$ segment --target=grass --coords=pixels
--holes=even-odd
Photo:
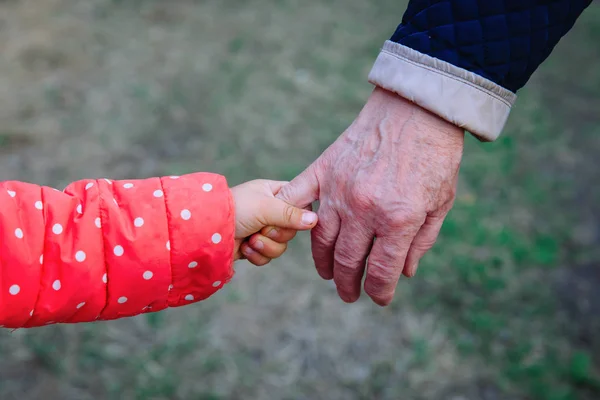
[[[600,238],[596,157],[600,151],[599,84],[600,7],[594,4],[521,93],[504,135],[492,145],[467,140],[458,197],[433,251],[425,257],[416,278],[402,281],[393,305],[382,310],[363,298],[351,307],[340,302],[331,284],[320,280],[312,267],[308,238],[303,234],[284,258],[263,270],[240,265],[234,282],[212,299],[199,305],[121,321],[0,333],[0,398],[289,399],[594,399],[600,397],[600,344],[593,333],[599,296],[579,289],[582,283],[599,283]],[[59,187],[79,178],[107,176],[115,178],[176,174],[199,170],[225,173],[232,184],[258,177],[291,179],[322,152],[353,120],[371,89],[364,79],[382,42],[390,36],[405,7],[405,2],[390,1],[370,2],[332,0],[307,3],[296,0],[217,1],[97,0],[19,0],[0,4],[0,38],[0,75],[0,178],[25,180]]]

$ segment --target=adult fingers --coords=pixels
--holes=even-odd
[[[271,181],[271,187],[272,191],[276,198],[282,200],[288,204],[302,208],[308,211],[312,211],[312,203],[318,199],[319,195],[319,184],[316,175],[316,161],[290,182]],[[279,228],[273,224],[268,224],[261,232],[265,235],[269,234],[273,236],[280,236],[278,232]],[[283,239],[273,238],[275,240],[283,241]],[[286,237],[284,233],[282,237]],[[272,232],[274,228],[276,231]]]
[[[428,216],[415,237],[411,245],[407,255],[403,270],[403,274],[408,277],[413,277],[417,270],[420,259],[432,248],[436,241],[445,218],[446,214],[438,216]]]
[[[333,279],[334,253],[335,245],[340,228],[340,218],[336,211],[332,208],[322,203],[318,210],[319,218],[319,223],[311,230],[312,253],[317,271],[322,278],[328,280]]]
[[[365,291],[375,303],[381,306],[389,305],[393,299],[395,291],[399,278],[402,273],[407,253],[414,236],[414,233],[411,237],[397,235],[376,237],[370,254],[368,259],[367,274],[364,285]]]
[[[268,186],[271,193],[275,196],[276,196],[285,185],[289,184],[289,181],[285,181],[265,180],[256,180],[259,182],[265,182]]]
[[[362,277],[363,277],[367,257],[372,246],[374,233],[368,230],[355,220],[350,221],[343,221],[335,245],[333,274],[339,296],[344,301],[350,303],[355,302],[360,297]]]
[[[303,208],[308,206],[319,198],[319,183],[315,171],[315,162],[308,167],[308,168],[286,185],[280,188],[276,195],[277,198],[298,207]]]

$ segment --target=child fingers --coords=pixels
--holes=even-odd
[[[246,259],[251,263],[257,266],[262,266],[267,264],[272,260],[265,256],[254,250],[250,247],[248,243],[245,243],[241,246],[241,250],[243,254],[245,259]]]
[[[316,213],[298,208],[284,202],[284,201],[275,198],[262,200],[259,212],[260,219],[265,226],[274,226],[282,228],[289,228],[299,230],[311,230],[317,223],[318,217]]]
[[[250,239],[248,243],[251,248],[256,252],[268,258],[272,259],[280,257],[287,249],[287,242],[279,243],[266,237],[259,234],[260,235],[255,235]]]
[[[285,243],[291,241],[296,235],[297,231],[293,229],[285,228],[277,228],[272,226],[270,227],[265,227],[260,231],[260,235],[267,237],[276,242],[281,243]]]

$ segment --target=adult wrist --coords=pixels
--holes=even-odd
[[[464,130],[445,119],[393,92],[380,87],[375,87],[365,106],[359,115],[355,123],[364,128],[355,131],[365,131],[377,124],[379,131],[385,130],[387,134],[410,134],[422,138],[427,137],[428,143],[444,147],[464,146]],[[401,129],[408,124],[414,125],[417,129]]]
[[[482,141],[493,141],[499,136],[503,129],[516,98],[514,93],[472,72],[391,41],[386,41],[369,74],[369,80],[372,84],[396,93],[473,134]]]

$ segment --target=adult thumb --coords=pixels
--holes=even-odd
[[[305,208],[311,204],[319,198],[319,184],[316,176],[314,164],[308,167],[308,168],[286,185],[283,186],[276,196],[277,199],[280,199],[299,208]]]
[[[273,198],[268,200],[263,200],[261,207],[262,209],[263,222],[265,225],[296,230],[308,230],[313,228],[317,223],[318,218],[316,213],[293,206],[280,199]]]

